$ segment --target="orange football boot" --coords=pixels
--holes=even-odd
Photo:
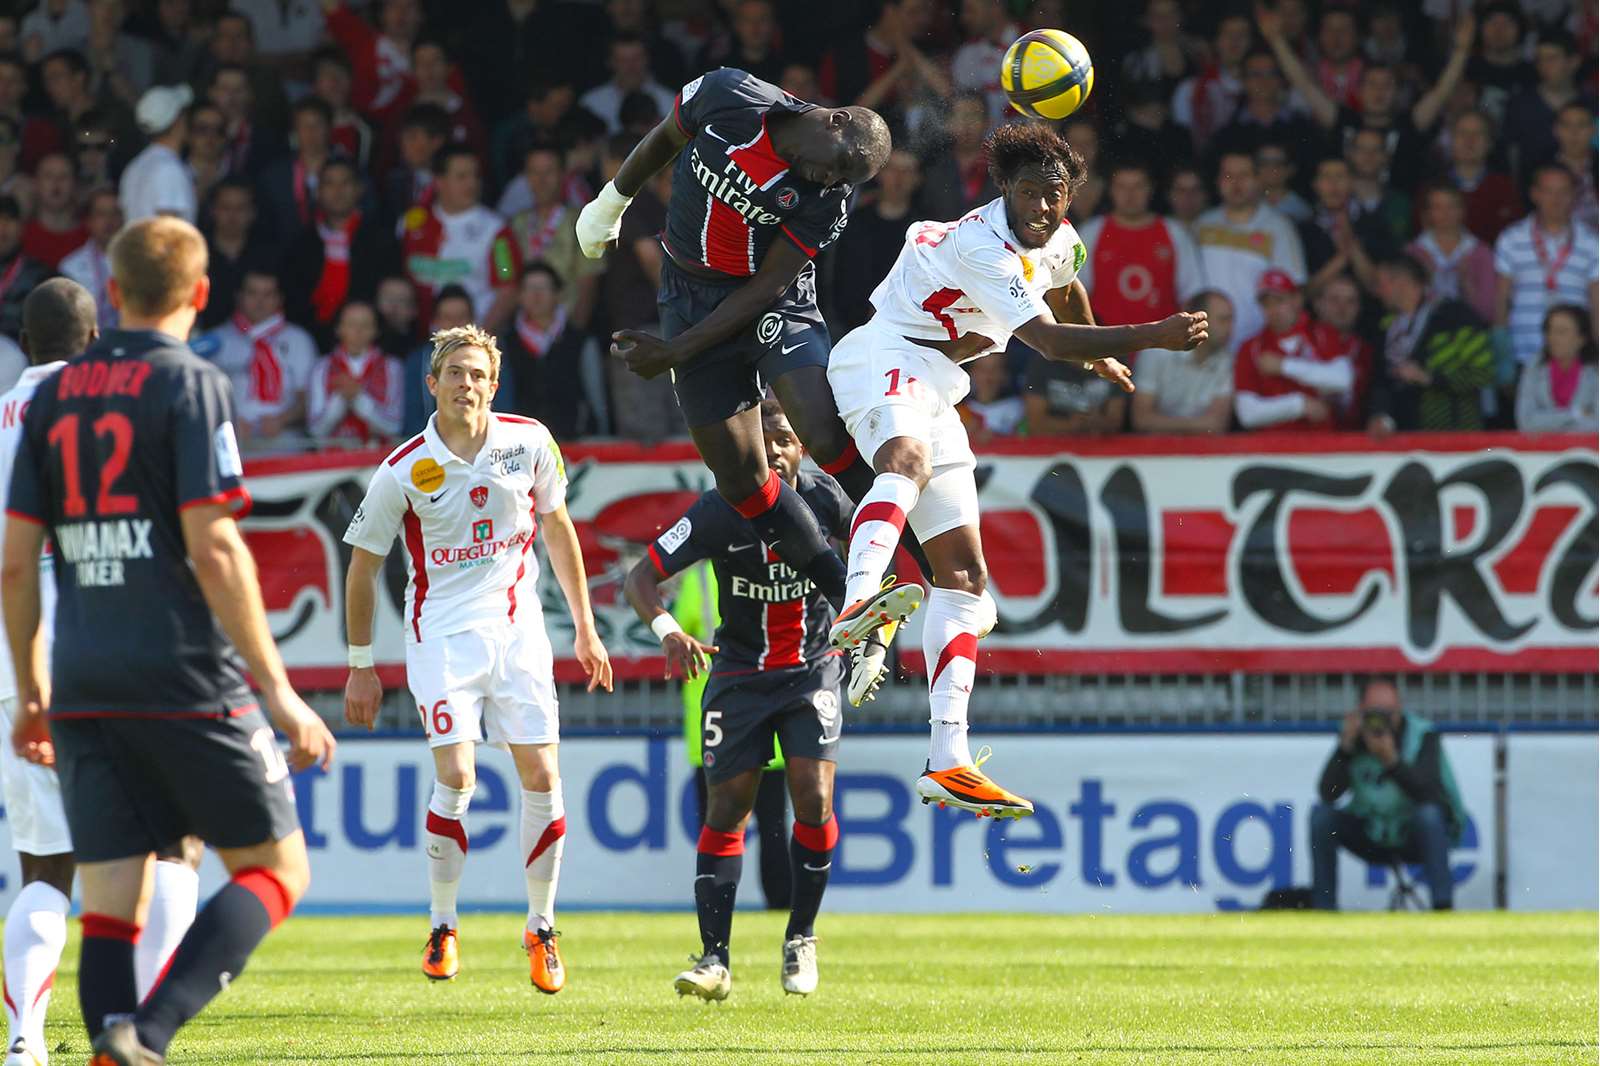
[[[923,597],[923,587],[917,582],[898,582],[894,574],[885,578],[879,591],[871,596],[848,605],[843,609],[830,628],[829,640],[832,647],[842,650],[853,648],[882,627],[907,621],[920,605]]]
[[[563,989],[565,981],[565,972],[557,941],[560,934],[552,929],[541,929],[536,934],[525,930],[523,942],[530,964],[530,977],[532,984],[542,992],[553,995]]]
[[[431,931],[425,949],[422,962],[422,970],[425,976],[432,980],[449,980],[455,978],[459,971],[459,948],[457,931],[441,924]]]
[[[1035,813],[1033,804],[998,785],[978,768],[992,755],[992,750],[986,746],[980,750],[974,764],[938,771],[926,769],[915,785],[923,804],[935,803],[942,807],[951,806],[975,812],[979,817],[1018,818]]]

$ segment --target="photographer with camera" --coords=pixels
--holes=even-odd
[[[1311,845],[1313,869],[1313,904],[1317,909],[1336,910],[1338,848],[1342,846],[1369,863],[1389,865],[1398,862],[1422,864],[1435,911],[1452,909],[1453,885],[1447,849],[1459,842],[1466,816],[1439,734],[1428,720],[1403,712],[1397,684],[1389,679],[1371,679],[1363,685],[1360,705],[1345,716],[1338,745],[1322,772],[1319,788],[1320,803],[1311,814]],[[1337,807],[1333,804],[1348,793],[1350,802]]]

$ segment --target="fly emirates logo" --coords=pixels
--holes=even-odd
[[[782,221],[782,217],[767,210],[760,204],[752,201],[751,197],[758,189],[756,183],[730,158],[720,173],[704,162],[697,145],[691,151],[690,168],[697,181],[713,196],[738,212],[750,225],[775,226]]]
[[[495,539],[493,519],[485,518],[472,523],[472,543],[466,546],[434,548],[430,554],[430,562],[434,567],[456,566],[462,568],[489,565],[500,553],[518,548],[533,537],[532,531],[518,531],[505,539]]]

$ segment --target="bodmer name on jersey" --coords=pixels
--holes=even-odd
[[[764,226],[775,226],[784,221],[782,217],[766,210],[762,205],[751,201],[750,195],[761,190],[750,177],[741,170],[731,157],[720,174],[702,160],[698,145],[691,149],[690,168],[696,179],[710,194],[736,211],[749,223]]]
[[[119,519],[60,524],[54,530],[55,552],[71,567],[74,579],[79,587],[121,586],[126,583],[124,561],[155,558],[150,540],[154,521],[141,519]]]

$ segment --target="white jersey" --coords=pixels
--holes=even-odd
[[[1086,247],[1073,226],[1065,220],[1041,249],[1026,249],[1009,228],[1003,199],[998,198],[953,222],[916,222],[907,229],[906,242],[892,269],[871,295],[875,325],[911,339],[949,340],[971,334],[982,335],[992,343],[977,355],[1006,348],[1015,330],[1036,317],[1055,320],[1044,300],[1045,292],[1071,284],[1087,259]]]
[[[8,499],[15,455],[22,431],[23,416],[39,384],[61,369],[66,363],[58,362],[27,368],[13,387],[0,398],[0,510],[4,509]],[[56,596],[51,555],[47,549],[41,560],[41,611],[43,632],[47,647],[53,633]],[[16,697],[16,681],[8,646],[0,641],[0,699],[11,699]]]
[[[542,423],[520,416],[492,414],[486,441],[471,463],[451,453],[437,433],[435,413],[422,432],[392,452],[374,473],[365,497],[342,539],[347,543],[383,557],[401,534],[409,578],[405,610],[406,639],[410,644],[490,625],[542,620],[537,590],[538,564],[532,549],[539,515],[558,510],[565,502],[566,477],[559,447]]]

